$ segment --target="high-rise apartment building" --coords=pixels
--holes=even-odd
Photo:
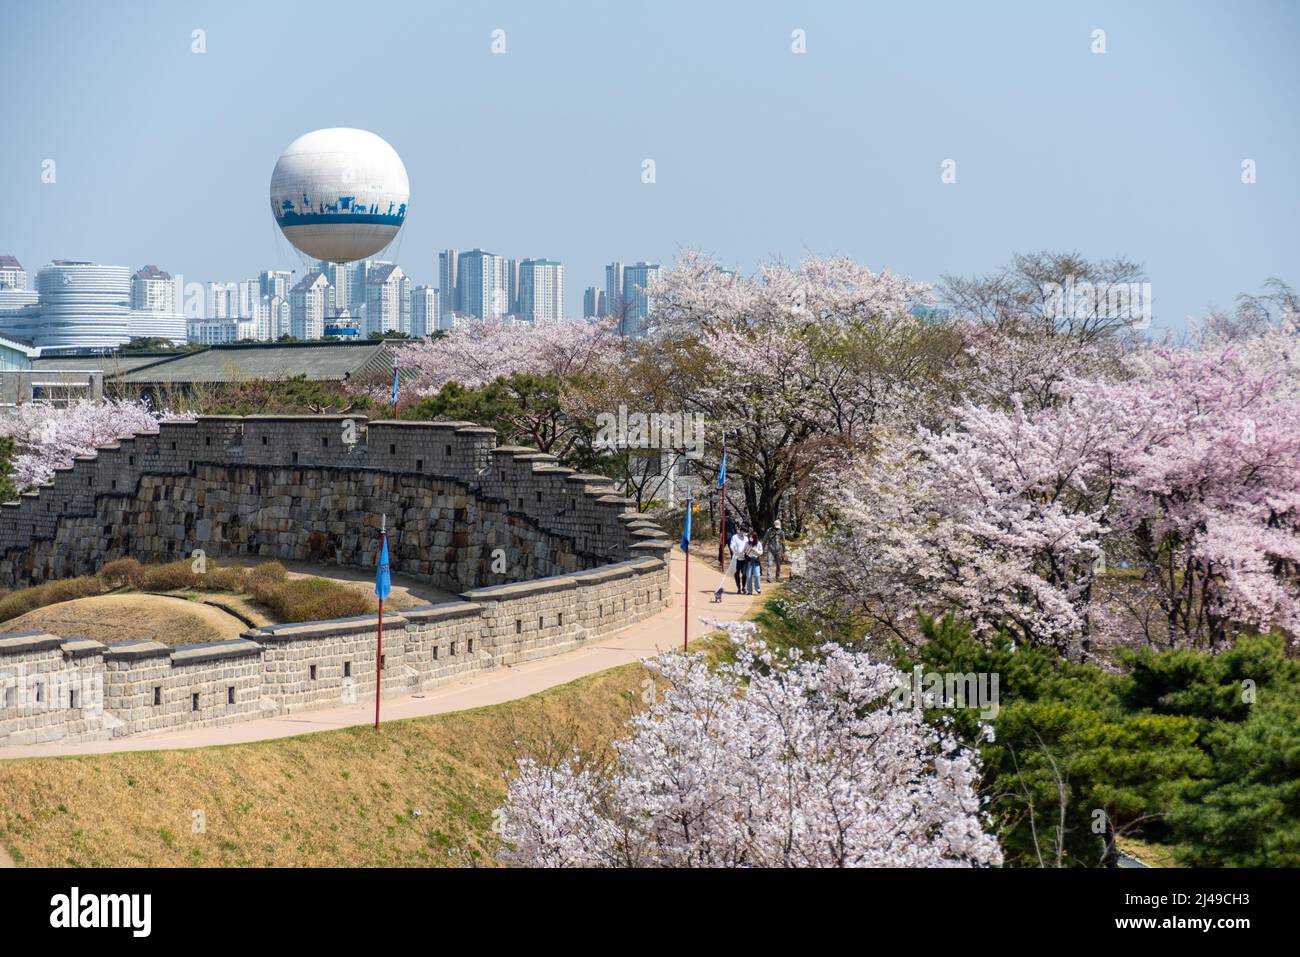
[[[642,261],[627,267],[624,272],[624,319],[626,335],[640,335],[644,333],[646,320],[649,315],[652,302],[650,290],[653,281],[660,272],[661,265]]]
[[[290,293],[291,335],[298,339],[318,339],[323,337],[326,319],[331,315],[333,304],[332,288],[323,272],[312,269],[293,288]]]
[[[365,333],[401,332],[411,334],[411,282],[398,265],[391,263],[370,263],[366,272],[367,291],[364,329]]]
[[[131,292],[131,314],[129,329],[131,338],[162,338],[183,345],[188,339],[186,323],[178,301],[177,284],[172,276],[154,265],[147,265],[136,271],[132,277]]]
[[[287,301],[291,290],[293,286],[292,273],[287,271],[265,271],[259,275],[260,294],[265,297],[278,297]]]
[[[21,290],[27,289],[27,274],[16,257],[9,255],[0,255],[0,289]]]
[[[459,255],[456,249],[448,249],[439,254],[440,321],[445,316],[449,321],[452,314],[462,310],[458,269]]]
[[[410,334],[414,337],[425,337],[440,328],[441,311],[440,306],[440,291],[432,286],[423,285],[413,288],[411,296],[411,325]]]
[[[564,319],[564,266],[559,262],[541,259],[525,259],[519,265],[519,293],[515,313],[518,317],[527,321]]]
[[[292,324],[290,300],[279,296],[262,296],[257,306],[254,315],[253,338],[264,341],[274,341],[285,335],[291,334]]]
[[[238,314],[238,284],[231,282],[208,282],[206,289],[207,307],[205,311],[205,317],[209,319],[219,319],[236,318]]]
[[[605,269],[605,289],[606,315],[621,320],[623,305],[624,275],[624,265],[620,262],[614,262],[607,265]]]
[[[584,299],[583,312],[584,318],[591,318],[604,317],[606,313],[606,295],[605,291],[595,286],[589,286],[584,292]]]
[[[509,271],[506,259],[479,249],[475,249],[458,256],[458,288],[460,300],[460,311],[481,319],[501,319],[510,313]]]

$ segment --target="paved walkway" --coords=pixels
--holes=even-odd
[[[599,672],[682,646],[684,555],[674,548],[671,566],[674,605],[650,618],[570,652],[478,674],[420,693],[382,700],[381,717],[385,720],[419,717],[497,704],[524,697]],[[222,726],[153,733],[100,741],[0,747],[0,759],[192,748],[252,742],[373,723],[374,712],[372,703],[303,712]],[[758,599],[727,592],[719,605],[711,603],[711,594],[721,576],[716,564],[696,553],[691,561],[689,619],[691,641],[711,631],[700,619],[729,620],[744,618]]]

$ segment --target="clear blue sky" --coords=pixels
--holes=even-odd
[[[1152,279],[1157,325],[1175,325],[1276,275],[1300,287],[1300,4],[1293,2],[948,3],[468,2],[61,2],[10,0],[0,21],[0,81],[6,118],[0,138],[0,251],[16,254],[31,272],[51,258],[81,258],[132,266],[152,262],[197,281],[246,279],[264,268],[301,266],[268,215],[267,189],[274,160],[291,140],[314,127],[353,126],[377,131],[402,154],[412,181],[411,215],[390,253],[418,283],[436,284],[438,249],[481,247],[509,256],[547,256],[565,262],[570,312],[612,259],[670,261],[683,249],[700,248],[747,272],[765,258],[837,253],[924,279],[991,269],[1018,251],[1063,247],[1095,257],[1121,253],[1145,263]],[[1241,184],[1241,161],[1256,160],[1258,183]],[[957,160],[957,183],[940,183],[940,163]],[[191,53],[191,30],[206,30],[207,54]],[[791,53],[791,30],[806,30],[807,54]],[[506,30],[506,54],[490,53],[491,31]],[[57,183],[41,183],[42,160],[57,161]],[[640,182],[645,157],[657,162],[657,183]],[[1107,53],[1089,50],[1095,28],[1106,30]]]

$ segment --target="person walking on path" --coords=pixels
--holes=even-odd
[[[784,536],[780,520],[777,519],[764,535],[762,544],[769,561],[770,576],[772,580],[779,581],[781,577],[781,568],[785,550]]]
[[[750,539],[742,527],[732,535],[729,545],[732,554],[733,562],[729,567],[732,571],[738,595],[744,591],[744,582],[745,554]]]
[[[756,532],[751,532],[745,551],[747,565],[744,578],[745,585],[744,594],[750,595],[761,594],[761,561],[763,553],[763,546]]]

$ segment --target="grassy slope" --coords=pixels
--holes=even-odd
[[[606,671],[537,695],[493,707],[390,723],[379,730],[356,728],[252,744],[181,751],[138,752],[0,762],[0,840],[20,866],[334,866],[490,864],[498,844],[491,830],[493,810],[504,801],[505,775],[520,752],[542,754],[545,740],[586,749],[607,748],[640,703],[640,689],[648,674],[639,664]],[[205,813],[205,832],[192,833],[195,810]]]
[[[119,593],[77,599],[44,606],[3,623],[0,631],[42,631],[57,635],[91,639],[107,643],[139,639],[151,639],[172,646],[236,638],[247,627],[239,619],[212,606],[176,597],[137,593]]]

